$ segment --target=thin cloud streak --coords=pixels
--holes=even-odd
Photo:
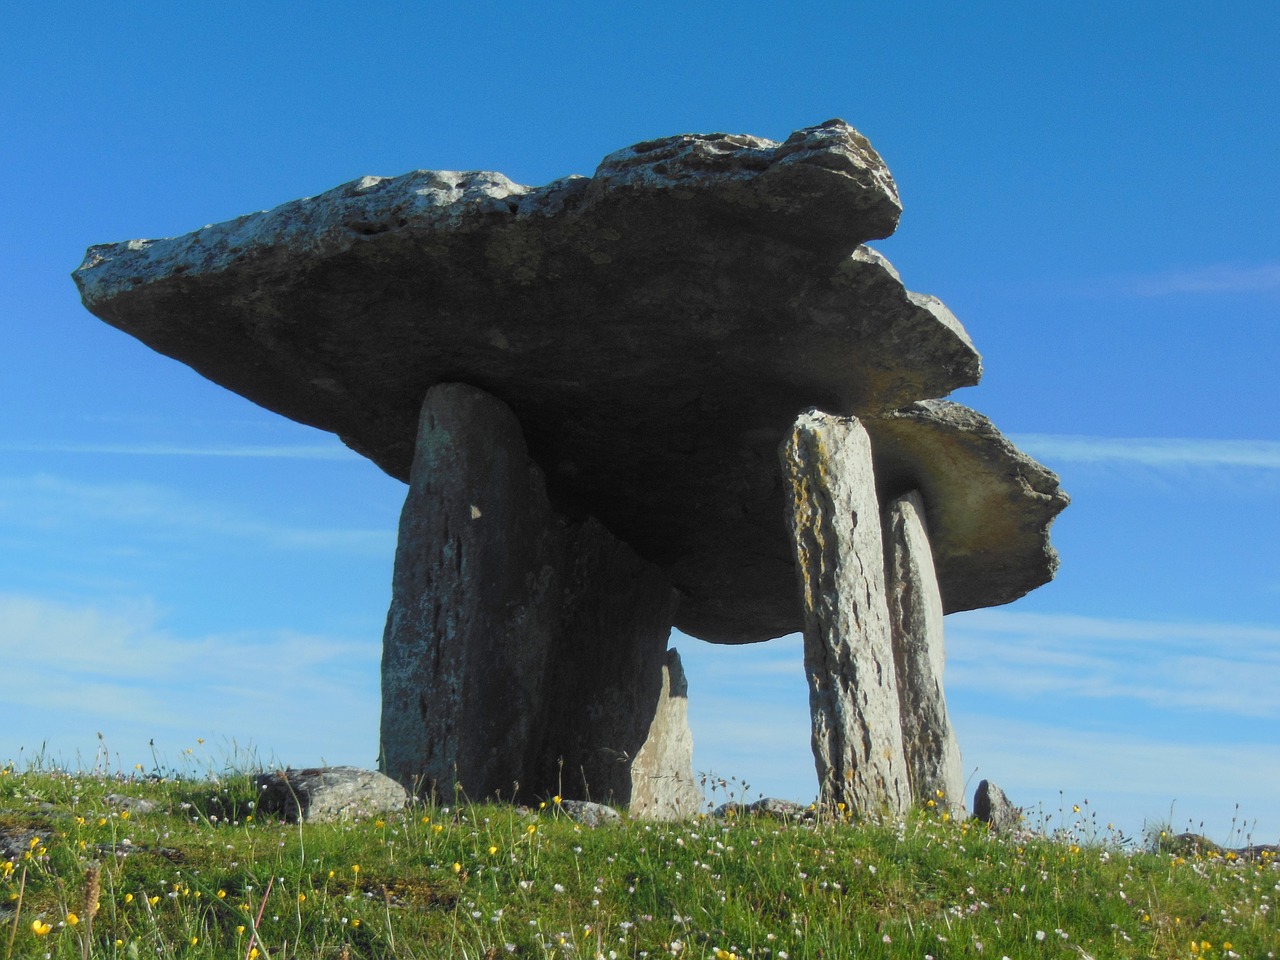
[[[1010,723],[1007,717],[974,714],[954,718],[965,755],[980,756],[983,762],[974,779],[992,779],[1010,792],[1011,799],[1020,805],[1041,797],[1053,817],[1046,825],[1049,829],[1071,825],[1070,803],[1087,801],[1103,820],[1121,823],[1130,835],[1140,835],[1143,824],[1170,822],[1177,829],[1184,829],[1186,816],[1205,823],[1194,827],[1222,843],[1243,843],[1246,831],[1258,842],[1274,842],[1280,834],[1280,819],[1274,812],[1274,797],[1280,788],[1280,749],[1273,745],[1224,742],[1195,744],[1030,723]],[[1240,804],[1240,818],[1233,826],[1234,808],[1221,802],[1225,795]],[[1060,792],[1066,824],[1058,814]],[[1039,815],[1033,810],[1029,813],[1033,825]]]
[[[137,482],[94,484],[76,482],[43,473],[29,478],[0,477],[0,519],[12,528],[44,531],[101,529],[123,524],[133,537],[148,536],[169,541],[182,537],[228,537],[265,543],[281,550],[341,550],[384,556],[394,549],[395,533],[389,530],[314,528],[294,526],[247,517],[163,486]]]
[[[1139,296],[1156,297],[1184,294],[1253,293],[1280,291],[1280,262],[1249,267],[1227,264],[1213,264],[1202,267],[1164,273],[1137,279],[1131,290]]]
[[[0,451],[18,453],[42,453],[180,457],[248,458],[293,459],[331,461],[357,461],[365,458],[342,446],[295,446],[196,446],[173,444],[0,444]]]
[[[1256,440],[1224,440],[1189,438],[1125,438],[1044,434],[1014,434],[1009,438],[1030,454],[1048,461],[1087,462],[1124,462],[1159,468],[1213,467],[1252,468],[1267,470],[1280,470],[1280,441]]]
[[[948,690],[981,692],[1021,700],[1050,697],[1098,701],[1140,702],[1156,708],[1209,712],[1225,717],[1280,719],[1280,705],[1272,693],[1280,683],[1280,630],[1245,625],[1114,620],[989,610],[954,616],[948,622],[948,663],[946,679]]]
[[[56,750],[73,752],[103,730],[112,743],[131,753],[130,766],[155,734],[181,738],[230,736],[259,743],[293,763],[325,751],[331,758],[369,755],[376,732],[379,644],[330,636],[274,631],[183,636],[166,629],[159,608],[146,601],[122,602],[110,607],[76,606],[32,596],[0,593],[0,659],[13,676],[34,679],[13,684],[10,712],[0,739],[0,755],[7,759],[23,748],[31,752],[47,741]],[[56,652],[57,669],[49,669],[50,650]]]

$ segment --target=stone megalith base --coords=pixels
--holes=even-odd
[[[664,701],[664,664],[677,596],[663,572],[638,557],[592,518],[566,529],[561,572],[561,619],[545,684],[541,734],[529,780],[543,792],[571,798],[626,805],[634,802],[633,769]]]
[[[700,812],[704,801],[702,791],[692,777],[693,741],[687,718],[687,682],[678,652],[671,648],[666,654],[662,670],[662,692],[647,738],[634,760],[631,772],[632,782],[631,809],[632,815],[650,819],[679,820],[694,816]]]
[[[565,796],[627,804],[632,800],[633,761],[654,735],[679,737],[679,732],[653,723],[663,704],[664,656],[678,596],[661,570],[643,561],[592,518],[571,524],[550,508],[540,469],[531,462],[518,421],[506,404],[481,390],[463,384],[440,384],[429,390],[422,406],[410,487],[402,514],[382,661],[381,770],[415,792],[451,796],[456,787],[472,798]]]
[[[932,800],[957,815],[964,810],[964,780],[959,747],[948,715],[942,683],[945,658],[942,600],[934,567],[921,495],[914,491],[892,501],[886,506],[882,531],[886,552],[886,589],[900,702],[903,748],[915,802],[923,804]]]
[[[804,617],[804,661],[810,689],[813,747],[821,798],[828,803],[844,802],[853,810],[902,814],[910,808],[911,794],[903,748],[891,626],[885,596],[884,550],[869,438],[858,419],[811,411],[798,417],[780,451]]]

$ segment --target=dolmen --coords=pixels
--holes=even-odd
[[[781,143],[746,135],[680,135],[640,143],[606,156],[595,173],[528,188],[492,172],[417,171],[393,178],[363,177],[322,194],[173,238],[92,246],[75,276],[85,306],[101,319],[265,408],[327,431],[407,485],[382,657],[381,770],[413,791],[477,797],[551,796],[629,804],[634,815],[682,817],[698,809],[680,657],[667,647],[671,627],[714,643],[754,643],[803,629],[817,772],[823,801],[896,814],[928,798],[961,804],[963,774],[942,691],[944,613],[1010,602],[1051,579],[1058,563],[1047,530],[1068,500],[1052,473],[1014,448],[983,415],[939,398],[979,380],[982,361],[962,326],[937,298],[908,291],[892,266],[865,243],[893,233],[901,210],[894,179],[868,140],[836,119],[798,131]]]

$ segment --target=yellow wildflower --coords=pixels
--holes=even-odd
[[[79,918],[77,914],[73,912],[68,912],[66,915],[66,923],[70,926],[76,926],[79,922]]]
[[[32,922],[31,929],[38,936],[45,936],[51,931],[52,925],[36,919]]]

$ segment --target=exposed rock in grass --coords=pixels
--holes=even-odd
[[[325,821],[402,810],[409,797],[402,786],[383,774],[350,766],[292,769],[259,774],[253,778],[259,793],[258,808],[261,812],[277,815],[288,821]]]
[[[767,797],[749,803],[731,802],[723,804],[716,808],[713,815],[722,818],[748,816],[752,815],[773,817],[778,819],[791,820],[812,819],[815,815],[814,809],[810,806],[783,799]]]
[[[992,832],[1007,832],[1020,826],[1023,820],[1023,813],[1021,809],[1013,805],[1002,789],[984,778],[979,784],[975,792],[973,803],[973,817],[988,824]]]
[[[572,800],[562,800],[558,806],[569,818],[580,824],[590,827],[598,827],[607,824],[621,822],[621,814],[614,808],[606,805],[590,801]]]
[[[105,797],[106,804],[128,811],[132,814],[144,815],[157,810],[157,805],[152,801],[142,798],[138,798],[118,793],[112,793]]]

